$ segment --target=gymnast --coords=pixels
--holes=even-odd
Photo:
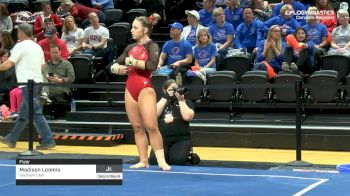
[[[153,17],[149,17],[139,16],[133,21],[131,31],[132,37],[136,42],[128,45],[122,53],[111,67],[111,72],[120,75],[128,75],[125,92],[125,104],[127,115],[133,129],[140,160],[137,164],[130,166],[130,168],[148,168],[149,166],[147,149],[148,151],[148,140],[146,135],[145,128],[148,132],[151,146],[154,151],[160,169],[166,171],[171,170],[171,167],[165,162],[162,137],[159,131],[157,121],[156,94],[153,88],[150,78],[152,71],[157,68],[159,57],[159,46],[149,38],[152,30]]]

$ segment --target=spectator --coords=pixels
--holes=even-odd
[[[327,27],[319,22],[319,20],[317,17],[318,9],[315,7],[309,7],[306,22],[307,24],[302,27],[307,31],[308,40],[314,43],[315,45],[314,54],[315,52],[316,64],[320,64],[322,60],[322,56],[326,53],[327,48],[329,44],[327,40],[328,34]]]
[[[0,74],[0,84],[7,83],[14,83],[16,82],[15,69],[14,67],[11,68],[5,71],[1,71]],[[8,58],[10,54],[9,50],[5,49],[1,49],[0,52],[0,63],[1,63],[5,62]],[[13,88],[14,87],[0,87],[0,93],[6,93],[6,94],[10,92]]]
[[[84,32],[80,27],[79,29],[75,23],[74,17],[70,16],[67,16],[65,19],[64,24],[62,30],[62,34],[61,38],[66,44],[69,52],[69,56],[72,56],[80,51],[81,51],[84,38]]]
[[[248,53],[256,53],[259,42],[263,39],[260,31],[259,30],[263,24],[260,20],[254,19],[252,8],[247,7],[246,9],[245,7],[243,11],[244,15],[244,22],[239,25],[236,30],[236,35],[234,40],[234,44],[235,48],[239,49],[242,48],[246,48]]]
[[[0,50],[2,50],[6,49],[10,51],[14,46],[14,41],[10,33],[6,31],[2,31],[1,33],[0,31]]]
[[[57,37],[57,29],[53,26],[49,26],[46,30],[44,35],[45,37],[46,38],[38,42],[44,52],[45,60],[45,62],[47,62],[51,59],[50,50],[50,45],[57,45],[59,46],[61,50],[61,54],[63,59],[66,60],[68,59],[69,53],[66,44],[61,39]]]
[[[16,65],[16,74],[18,82],[26,82],[29,80],[33,80],[36,82],[43,82],[41,67],[44,63],[44,55],[42,49],[33,40],[33,26],[27,23],[18,25],[18,37],[19,41],[14,47],[8,60],[0,65],[0,70],[4,71]],[[32,112],[33,121],[36,126],[36,130],[41,137],[41,144],[35,147],[38,150],[45,150],[56,147],[52,132],[42,112],[39,101],[39,94],[41,90],[40,86],[35,86],[33,93],[33,114]],[[16,148],[16,144],[24,129],[28,121],[29,116],[28,111],[29,106],[28,102],[29,98],[29,91],[27,86],[22,86],[21,88],[23,97],[16,122],[11,132],[4,137],[0,135],[0,142],[12,148]]]
[[[216,23],[210,26],[208,30],[212,37],[212,40],[214,44],[216,44],[219,55],[219,61],[218,63],[220,67],[224,62],[224,59],[227,53],[228,49],[232,44],[234,35],[234,29],[232,24],[225,21],[225,17],[224,10],[220,7],[214,9],[213,13]]]
[[[317,0],[317,8],[319,9],[320,13],[319,15],[320,23],[325,25],[327,28],[328,32],[332,33],[333,29],[336,28],[337,24],[336,13],[331,4],[331,0]]]
[[[252,2],[252,6],[253,12],[255,16],[255,18],[263,22],[264,22],[271,18],[272,16],[272,9],[269,5],[268,3],[264,3],[267,1],[261,0],[253,0]]]
[[[62,59],[61,54],[61,50],[59,46],[55,45],[50,45],[50,51],[51,59],[46,63],[43,69],[43,73],[44,81],[46,82],[59,84],[66,83],[72,83],[75,79],[75,75],[74,70],[72,65],[69,61]],[[40,97],[43,104],[47,104],[51,103],[51,99],[62,100],[67,99],[70,92],[70,87],[62,87],[44,86]]]
[[[41,4],[41,9],[42,7],[43,14],[40,15],[36,17],[34,24],[34,34],[37,35],[44,32],[45,25],[44,24],[45,18],[51,18],[52,20],[52,25],[53,25],[59,30],[62,28],[63,24],[61,20],[56,14],[52,13],[52,11],[50,3],[47,3],[45,2]]]
[[[66,12],[70,12],[70,15],[74,17],[76,22],[78,23],[79,22],[81,23],[82,27],[86,28],[89,24],[89,14],[93,12],[96,13],[101,23],[105,23],[106,19],[104,12],[94,8],[88,7],[85,6],[80,4],[74,3],[70,0],[63,0],[61,4],[61,8]]]
[[[91,0],[92,6],[97,9],[100,10],[104,11],[110,9],[114,9],[114,4],[113,0]]]
[[[50,26],[54,26],[54,23],[52,18],[45,18],[44,21],[44,27],[43,31],[42,31],[37,34],[36,35],[36,42],[38,42],[44,39],[45,39],[45,35],[44,37],[46,29]],[[59,37],[59,33],[58,32],[56,33],[57,37]]]
[[[236,29],[238,25],[242,23],[243,21],[243,10],[240,6],[240,4],[239,0],[227,0],[227,9],[226,7],[224,11],[225,15],[225,20],[233,25],[234,29]]]
[[[197,38],[198,32],[199,30],[205,28],[205,27],[199,24],[200,17],[198,12],[194,10],[188,11],[190,10],[186,10],[185,12],[187,16],[187,20],[189,25],[185,27],[184,28],[181,34],[181,39],[187,40],[193,47],[194,45],[195,47]]]
[[[187,40],[181,39],[181,32],[183,28],[182,24],[176,22],[169,25],[170,31],[170,36],[172,39],[166,42],[163,47],[160,55],[159,62],[157,68],[160,69],[158,73],[163,73],[170,76],[172,78],[176,78],[179,85],[183,84],[182,83],[184,78],[188,78],[185,75],[190,66],[189,66],[192,62],[193,55],[192,48],[191,44]]]
[[[16,118],[18,115],[18,110],[22,100],[22,96],[21,89],[17,87],[13,88],[14,87],[0,87],[0,93],[8,93],[9,91],[10,103],[10,110],[11,114],[7,117],[10,118]],[[16,67],[13,67],[8,70],[1,72],[0,73],[0,83],[16,83],[15,68]],[[0,59],[1,63],[5,62],[9,58],[10,54],[9,50],[5,49],[1,50],[0,51]]]
[[[240,6],[241,8],[250,7],[252,6],[252,0],[240,0]]]
[[[285,49],[285,45],[283,41],[282,43],[281,32],[282,30],[280,26],[276,25],[272,25],[269,29],[266,40],[264,40],[260,41],[257,53],[257,61],[258,63],[254,65],[254,70],[266,70],[270,79],[274,77],[280,70],[281,72],[281,65],[284,60],[283,58],[283,54]]]
[[[274,17],[264,22],[264,24],[262,27],[262,31],[265,35],[266,34],[270,27],[274,25],[279,25],[282,30],[282,38],[286,38],[284,37],[289,34],[293,34],[295,29],[300,26],[296,19],[294,19],[292,14],[291,13],[293,12],[293,8],[290,4],[286,4],[285,6],[284,4],[280,10],[280,14],[278,16],[274,16]]]
[[[195,74],[201,78],[205,83],[206,81],[206,75],[214,73],[216,70],[216,60],[217,52],[215,44],[212,43],[212,39],[210,34],[208,30],[206,29],[202,29],[198,31],[197,44],[194,48],[195,70]]]
[[[178,86],[174,80],[167,80],[163,86],[163,90],[165,95],[158,101],[157,106],[157,113],[159,125],[159,129],[163,138],[163,142],[165,159],[168,164],[181,165],[186,165],[191,152],[192,146],[191,136],[189,123],[193,119],[194,115],[194,107],[192,102],[174,90],[178,89]],[[153,149],[150,153],[150,157],[149,160],[150,164],[157,164],[157,161]]]
[[[84,53],[90,54],[97,57],[103,57],[107,59],[108,60],[108,64],[112,62],[115,58],[115,55],[111,48],[107,47],[107,40],[109,37],[109,33],[108,29],[100,25],[98,15],[94,12],[93,12],[89,14],[90,22],[92,25],[84,30],[84,40],[82,44],[82,48]]]
[[[331,47],[329,51],[328,50],[328,54],[336,54],[345,55],[349,57],[350,57],[350,31],[349,18],[349,14],[347,10],[340,9],[337,13],[338,22],[340,25],[333,30],[332,34],[332,38]]]
[[[314,61],[314,46],[313,42],[309,41],[308,42],[308,38],[307,33],[305,29],[301,27],[299,27],[295,30],[294,35],[290,35],[288,36],[293,36],[296,40],[298,44],[298,47],[292,46],[287,40],[287,46],[284,55],[285,62],[282,63],[282,70],[285,71],[296,71],[300,70],[302,73],[307,74],[311,74],[314,70],[315,72]]]
[[[294,13],[294,18],[298,21],[300,25],[303,25],[305,22],[305,14],[295,14],[299,12],[299,13],[303,13],[303,11],[306,11],[305,5],[299,2],[300,1],[290,0],[282,0],[282,3],[277,4],[274,8],[273,13],[273,17],[275,17],[281,14],[281,8],[285,5],[291,5],[292,10],[293,11],[289,13]]]
[[[214,24],[213,15],[214,6],[216,2],[216,0],[203,0],[203,10],[202,8],[199,12],[200,16],[200,21],[201,25],[206,26],[204,27],[208,27],[213,24]]]
[[[13,23],[6,5],[2,3],[0,3],[0,32],[2,31],[6,31],[10,33],[12,32],[13,28]]]

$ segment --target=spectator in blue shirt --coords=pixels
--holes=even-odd
[[[95,8],[103,11],[109,9],[114,9],[114,4],[113,0],[91,0],[92,6]]]
[[[309,7],[306,22],[307,20],[307,24],[302,27],[306,30],[309,41],[313,42],[315,45],[315,56],[316,64],[320,65],[322,58],[322,57],[326,52],[329,44],[327,40],[328,34],[327,27],[323,24],[320,23],[318,18],[317,17],[318,9],[315,7]]]
[[[173,22],[175,23],[169,25],[170,31],[170,36],[172,39],[166,42],[163,47],[160,55],[159,62],[157,68],[159,69],[159,73],[162,73],[168,75],[177,81],[178,85],[182,85],[183,78],[184,78],[187,71],[190,67],[189,65],[192,63],[193,53],[191,44],[186,40],[181,39],[181,32],[183,29],[183,25],[177,22]]]
[[[209,74],[214,73],[216,70],[216,58],[217,52],[215,44],[212,43],[211,36],[207,29],[202,29],[198,31],[197,43],[198,43],[194,48],[194,52],[195,66],[198,70],[195,70],[196,75],[200,77],[205,81],[206,81],[206,75]]]
[[[302,26],[305,22],[305,17],[306,9],[304,5],[298,1],[290,0],[283,0],[283,2],[278,4],[274,7],[273,13],[273,17],[278,16],[280,13],[281,8],[285,5],[290,4],[288,5],[292,5],[293,10],[294,14],[294,17]]]
[[[192,11],[186,10],[185,13],[187,16],[187,20],[189,25],[185,27],[184,28],[181,34],[181,38],[186,40],[189,41],[192,46],[195,46],[196,44],[198,31],[201,29],[205,28],[205,27],[199,24],[200,17],[199,13],[195,10],[190,10]]]
[[[213,13],[216,23],[210,26],[209,29],[209,33],[211,34],[213,43],[216,44],[219,55],[219,60],[218,64],[223,66],[224,60],[224,59],[228,51],[228,46],[229,48],[232,44],[234,35],[234,29],[232,24],[225,21],[225,17],[224,10],[220,7],[214,9]]]
[[[202,26],[208,27],[214,23],[213,16],[214,4],[215,6],[216,0],[203,0],[203,10],[202,8],[199,12],[200,16],[200,22]]]
[[[225,15],[225,20],[233,25],[234,29],[236,29],[238,25],[242,23],[243,21],[243,10],[240,6],[240,4],[239,0],[227,0],[227,9],[226,7],[224,11]]]
[[[259,41],[263,39],[260,31],[259,30],[261,25],[264,23],[258,20],[254,19],[253,11],[252,8],[247,7],[246,9],[245,7],[243,11],[244,15],[244,22],[239,25],[236,30],[235,35],[234,43],[234,47],[238,49],[242,48],[246,48],[248,53],[256,53],[259,42]]]
[[[281,34],[283,38],[287,35],[289,34],[293,34],[296,28],[301,26],[300,25],[293,17],[293,13],[292,15],[293,9],[293,8],[290,4],[286,4],[285,6],[284,4],[280,10],[280,14],[264,22],[264,26],[262,28],[262,32],[265,34],[271,26],[276,25],[280,26],[280,27],[282,30]]]
[[[281,65],[284,60],[283,58],[283,54],[285,49],[285,43],[282,41],[281,34],[282,29],[278,25],[274,25],[269,28],[268,34],[266,40],[264,40],[260,41],[258,48],[257,55],[257,59],[258,63],[254,65],[254,70],[265,70],[269,73],[269,78],[274,78],[275,74],[281,71]],[[273,70],[270,69],[272,68]]]
[[[314,63],[313,58],[314,60],[314,43],[308,40],[308,38],[307,33],[305,29],[301,27],[299,27],[295,30],[294,35],[289,35],[294,37],[298,43],[298,47],[294,48],[291,44],[287,42],[287,46],[284,55],[285,62],[282,63],[282,70],[285,71],[296,71],[300,70],[302,72],[306,74],[310,74],[315,70]]]

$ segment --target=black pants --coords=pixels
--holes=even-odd
[[[314,71],[314,67],[311,63],[311,61],[309,58],[309,49],[307,48],[302,49],[299,54],[299,58],[294,55],[293,48],[289,47],[287,47],[284,53],[284,58],[286,62],[290,65],[291,62],[294,62],[298,67],[298,68],[301,72],[309,74],[313,72]]]
[[[183,140],[170,144],[164,143],[164,149],[165,159],[168,164],[173,165],[186,165],[187,161],[187,159],[191,151],[192,145],[192,144],[191,140]],[[153,165],[157,164],[157,160],[155,156],[155,154],[153,150],[151,150],[149,160],[149,164]]]
[[[320,69],[322,61],[323,56],[327,53],[325,52],[329,49],[323,48],[316,48],[315,46],[314,50],[315,64],[318,70],[319,69]]]

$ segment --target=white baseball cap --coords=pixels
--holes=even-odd
[[[198,21],[200,20],[200,16],[198,12],[195,10],[186,10],[185,13],[187,15],[191,14],[192,15],[196,17]]]

